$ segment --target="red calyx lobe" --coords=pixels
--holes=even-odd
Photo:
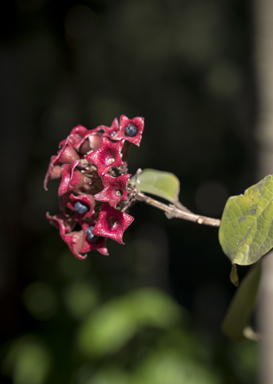
[[[105,125],[100,126],[104,131],[104,136],[109,138],[112,139],[115,134],[119,131],[119,124],[117,118],[115,118],[112,123],[110,127],[104,126]]]
[[[119,166],[124,164],[121,158],[121,151],[123,146],[124,140],[121,140],[117,142],[112,142],[105,137],[102,137],[99,148],[86,156],[86,159],[94,163],[97,167],[99,176],[101,176],[108,172],[111,168]]]
[[[112,177],[111,175],[107,174],[106,174],[102,176],[102,180],[104,187],[104,188],[101,192],[94,195],[94,199],[100,201],[107,202],[113,207],[114,207],[120,202],[127,199],[127,182],[131,175],[132,174],[127,174],[116,177]]]
[[[113,136],[113,139],[116,140],[124,139],[138,146],[140,145],[140,142],[142,137],[142,133],[144,129],[144,118],[140,117],[136,117],[130,120],[127,116],[123,115],[120,118],[120,128],[116,135]],[[133,137],[126,135],[126,128],[130,125],[131,125],[135,127],[137,131],[137,134]]]
[[[108,237],[116,241],[121,244],[124,244],[122,240],[123,234],[127,227],[133,222],[134,218],[127,214],[119,211],[112,207],[106,203],[104,203],[101,208],[98,221],[97,222],[93,229],[93,234],[99,236]]]

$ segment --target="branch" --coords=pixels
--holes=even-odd
[[[135,187],[135,197],[134,195],[135,200],[144,202],[157,208],[165,211],[166,217],[170,219],[174,217],[198,223],[215,227],[219,227],[221,221],[218,219],[211,218],[195,214],[186,209],[182,204],[176,206],[171,204],[167,205],[156,200],[146,195],[139,191]]]

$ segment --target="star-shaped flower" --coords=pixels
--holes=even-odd
[[[59,196],[61,196],[67,192],[75,192],[79,193],[82,189],[84,192],[86,185],[88,188],[90,181],[90,179],[83,174],[77,169],[76,168],[80,160],[77,160],[71,164],[63,164],[61,167],[62,173],[62,177],[59,188],[58,192]]]
[[[61,177],[61,173],[60,168],[57,164],[70,164],[79,159],[79,156],[72,146],[66,141],[66,142],[63,147],[59,150],[57,155],[51,156],[50,164],[49,165],[44,181],[44,187],[47,191],[47,182],[52,179]]]
[[[106,174],[102,176],[102,180],[104,187],[104,189],[100,192],[95,195],[94,194],[94,199],[100,201],[107,202],[113,207],[115,207],[120,201],[128,199],[127,198],[127,182],[131,174],[127,174],[116,177],[112,177],[111,175],[107,174]]]
[[[67,142],[73,146],[83,138],[88,131],[84,126],[80,125],[74,127],[71,131],[67,138],[59,143],[59,148]]]
[[[98,148],[99,146],[101,135],[102,135],[100,127],[97,127],[91,130],[87,130],[86,128],[81,125],[79,125],[72,129],[72,130],[67,138],[59,143],[59,146],[66,145],[67,143],[71,145],[76,151],[82,154],[86,153],[92,149],[94,150]]]
[[[120,212],[106,203],[104,203],[101,208],[98,221],[97,222],[93,229],[93,234],[97,236],[108,237],[116,241],[121,244],[124,244],[122,240],[123,234],[127,227],[133,222],[134,218],[128,214]]]
[[[123,114],[120,118],[120,128],[118,132],[113,136],[113,140],[117,140],[124,139],[131,142],[139,147],[142,136],[142,133],[144,129],[144,118],[140,117],[136,117],[132,119],[130,119],[124,115]]]
[[[121,158],[121,151],[123,146],[124,140],[120,140],[117,142],[112,142],[108,139],[102,136],[99,148],[86,156],[86,159],[94,163],[97,167],[99,176],[101,176],[108,172],[112,168],[124,164]]]
[[[79,253],[84,243],[84,231],[76,231],[72,232],[73,226],[74,228],[75,222],[74,217],[68,216],[63,214],[59,214],[52,216],[48,213],[45,215],[52,225],[58,228],[62,238],[67,244],[71,251],[77,258],[81,259],[85,259],[88,255],[82,255]]]
[[[91,195],[87,194],[78,195],[76,196],[72,194],[71,193],[69,197],[70,201],[71,202],[67,203],[67,207],[74,211],[75,211],[75,216],[76,220],[83,220],[88,219],[90,222],[95,223],[95,213],[94,209],[95,205],[95,201],[92,197]]]
[[[105,131],[104,136],[111,138],[110,139],[119,131],[119,124],[117,118],[115,118],[112,123],[111,126],[112,127],[103,126],[105,125],[99,126],[103,129],[104,133]]]
[[[84,222],[81,223],[83,229],[79,231],[72,231],[75,223],[74,217],[71,217],[63,214],[59,214],[52,216],[47,213],[46,216],[52,225],[59,228],[60,234],[62,238],[67,244],[71,251],[77,258],[81,259],[85,259],[87,256],[87,254],[83,255],[82,253],[85,253],[95,249],[104,255],[108,255],[108,251],[106,247],[106,239],[100,237],[97,241],[93,242],[88,239],[86,235],[86,230],[90,227],[90,223]]]
[[[84,241],[83,245],[81,249],[81,253],[83,253],[88,252],[92,250],[96,250],[100,252],[100,253],[104,255],[108,255],[108,250],[106,246],[106,238],[101,236],[94,238],[90,241],[90,235],[88,235],[88,229],[90,229],[90,223],[84,222],[82,222],[82,227],[85,235],[84,236]]]

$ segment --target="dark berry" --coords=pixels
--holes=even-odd
[[[86,235],[88,239],[92,242],[98,242],[96,241],[100,240],[101,237],[99,236],[97,236],[92,233],[94,226],[90,226],[86,231]]]
[[[137,135],[138,131],[136,127],[134,125],[130,124],[125,128],[125,136],[131,137],[135,137]]]
[[[111,138],[112,137],[118,132],[114,131],[110,133]]]
[[[84,214],[90,209],[85,205],[80,202],[81,201],[77,201],[74,206],[75,211],[79,213],[80,214]]]

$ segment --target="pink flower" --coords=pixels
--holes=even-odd
[[[120,129],[117,133],[117,134],[113,136],[113,140],[117,140],[124,139],[131,142],[139,147],[142,136],[142,133],[144,129],[144,119],[141,117],[136,117],[132,119],[130,119],[124,115],[123,114],[120,118]]]
[[[75,221],[73,217],[70,217],[63,214],[59,214],[51,216],[47,212],[46,216],[52,225],[59,228],[60,234],[62,238],[67,244],[72,252],[77,258],[81,259],[85,259],[87,255],[80,255],[80,251],[84,243],[84,230],[77,232],[71,232],[75,224]]]
[[[85,189],[84,187],[89,185],[90,181],[90,179],[83,174],[77,169],[76,168],[80,160],[77,160],[71,164],[63,164],[61,168],[62,170],[62,177],[59,188],[58,192],[59,196],[61,196],[67,192],[80,192]]]
[[[102,180],[104,187],[104,189],[100,192],[94,195],[94,199],[100,201],[107,202],[113,207],[115,207],[120,201],[128,199],[127,198],[127,187],[126,189],[127,182],[131,174],[127,174],[116,177],[113,177],[108,174],[106,174],[102,176]]]
[[[76,196],[72,194],[69,195],[70,202],[67,203],[67,207],[74,211],[75,211],[75,216],[76,220],[83,220],[88,219],[91,223],[95,223],[96,218],[94,208],[96,203],[92,196],[88,194],[84,194]]]
[[[79,159],[79,156],[72,146],[66,141],[63,147],[59,150],[57,155],[51,157],[50,163],[44,180],[44,187],[47,191],[47,182],[52,179],[61,177],[60,167],[56,165],[59,164],[70,164]]]
[[[85,259],[87,256],[87,254],[83,255],[82,254],[90,251],[95,249],[104,255],[108,255],[108,251],[106,247],[106,238],[100,238],[93,242],[88,239],[86,235],[86,230],[90,227],[90,223],[82,222],[82,230],[78,231],[72,231],[75,221],[73,217],[70,217],[63,214],[58,214],[54,216],[50,216],[48,212],[46,215],[52,225],[59,228],[60,234],[62,238],[66,243],[72,252],[77,258],[81,259]]]
[[[88,131],[84,126],[80,125],[79,125],[72,129],[68,137],[64,140],[59,143],[59,147],[63,145],[67,142],[73,146],[75,144],[81,140],[85,135]]]
[[[139,145],[144,126],[144,119],[140,117],[129,119],[123,114],[120,118],[120,122],[115,118],[110,127],[101,125],[91,130],[79,125],[72,129],[67,138],[60,142],[57,155],[51,157],[50,163],[44,181],[45,190],[49,180],[59,178],[60,182],[58,191],[59,199],[59,206],[62,213],[52,216],[47,212],[46,216],[52,225],[58,228],[61,236],[75,256],[80,259],[86,258],[86,253],[94,249],[98,250],[101,254],[108,255],[106,241],[108,237],[122,244],[123,233],[133,221],[133,217],[120,211],[124,207],[128,208],[132,200],[127,194],[127,183],[130,176],[127,172],[127,161],[131,144]],[[75,230],[76,224],[79,229]]]
[[[104,237],[99,236],[90,240],[90,235],[87,234],[89,233],[88,229],[92,228],[93,230],[94,226],[90,226],[90,223],[84,222],[82,222],[82,225],[84,233],[85,234],[83,246],[82,245],[81,251],[82,253],[87,252],[94,250],[96,250],[100,252],[100,253],[104,255],[108,255],[108,250],[106,246],[106,238]]]
[[[84,126],[79,125],[72,129],[72,130],[69,136],[64,140],[60,142],[59,146],[66,145],[64,144],[68,143],[77,151],[81,154],[87,153],[88,151],[97,149],[98,148],[100,143],[101,133],[99,132],[102,128],[98,127],[91,130],[87,130]]]
[[[123,234],[127,227],[133,222],[134,218],[126,213],[123,213],[110,206],[106,203],[104,203],[101,208],[98,221],[97,222],[93,229],[93,234],[97,236],[108,237],[116,241],[121,244],[124,244],[122,240]]]
[[[99,176],[101,176],[108,172],[112,168],[124,164],[121,158],[121,151],[123,146],[124,140],[121,140],[117,142],[112,142],[108,139],[102,136],[100,145],[98,149],[91,153],[86,156],[86,159],[94,163],[97,167]]]
[[[119,124],[117,118],[115,118],[112,123],[111,126],[112,127],[103,126],[105,125],[99,126],[105,131],[104,136],[111,138],[118,132],[119,128]]]

